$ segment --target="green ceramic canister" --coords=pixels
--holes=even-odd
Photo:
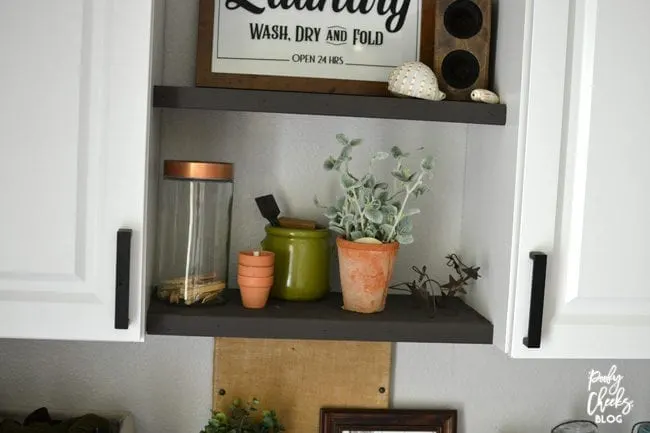
[[[275,252],[274,284],[270,296],[291,301],[308,301],[320,299],[329,291],[329,260],[331,252],[329,244],[329,232],[326,228],[310,229],[303,229],[276,227],[266,225],[266,236],[262,243],[264,250]]]

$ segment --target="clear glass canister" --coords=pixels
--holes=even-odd
[[[207,303],[220,300],[220,293],[226,288],[228,268],[230,229],[233,189],[233,165],[229,163],[183,161],[165,160],[164,165],[164,177],[160,190],[157,248],[158,255],[157,264],[156,292],[158,297],[171,303],[183,303],[189,305],[199,303]]]

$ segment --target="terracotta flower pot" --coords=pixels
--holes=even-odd
[[[239,253],[239,261],[237,281],[240,287],[240,293],[244,307],[249,308],[262,308],[266,305],[272,285],[273,285],[274,253],[266,251],[262,251],[256,257],[253,251],[245,251]]]
[[[274,267],[272,266],[259,267],[253,266],[247,266],[239,264],[238,269],[238,276],[255,277],[269,277],[274,275]]]
[[[387,244],[372,244],[356,243],[338,237],[337,241],[341,283],[345,310],[363,313],[372,313],[384,311],[389,283],[392,277],[395,259],[399,248],[399,243],[395,242]]]
[[[240,287],[240,293],[244,307],[255,309],[264,308],[268,299],[273,282],[273,277],[254,277],[238,276],[238,283]]]
[[[272,266],[274,265],[275,253],[268,251],[259,251],[259,255],[255,257],[253,250],[243,251],[239,253],[239,265],[261,267]]]

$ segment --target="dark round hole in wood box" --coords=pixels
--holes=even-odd
[[[444,81],[450,86],[456,89],[466,89],[470,87],[475,83],[479,76],[480,68],[479,62],[473,54],[467,51],[461,50],[456,50],[449,53],[443,60],[441,70]]]
[[[467,39],[476,35],[481,29],[483,25],[483,15],[481,10],[472,0],[457,0],[446,9],[444,16],[444,25],[447,31],[453,36],[460,39]]]

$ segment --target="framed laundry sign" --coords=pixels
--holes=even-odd
[[[435,0],[200,0],[197,54],[197,86],[351,94],[381,95],[387,93],[386,82],[392,69],[407,61],[419,60],[432,67],[433,62],[433,47]]]

